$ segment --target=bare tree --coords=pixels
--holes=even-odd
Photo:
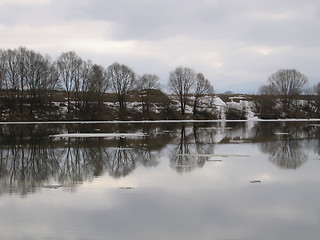
[[[283,112],[287,114],[294,98],[295,97],[299,95],[303,92],[303,88],[304,86],[308,81],[307,77],[305,75],[294,69],[281,69],[275,73],[270,76],[268,80],[269,82],[269,89],[267,90],[271,91],[274,95],[280,95],[281,97]]]
[[[5,87],[5,82],[6,72],[4,58],[4,52],[1,48],[0,51],[0,82],[1,98],[2,96],[2,91]]]
[[[108,67],[107,72],[108,82],[109,80],[112,89],[116,94],[120,109],[121,110],[125,110],[126,108],[127,94],[134,88],[136,80],[136,76],[132,69],[125,65],[120,65],[120,64],[116,62],[114,63]]]
[[[195,73],[192,69],[184,67],[177,67],[175,70],[170,73],[169,80],[169,87],[179,100],[180,104],[181,114],[185,115],[186,106],[188,102],[190,93],[191,93],[191,89],[195,82]]]
[[[80,89],[80,80],[82,76],[80,72],[81,72],[81,66],[83,62],[82,60],[75,52],[69,51],[70,52],[62,53],[60,56],[57,61],[57,65],[61,81],[62,84],[67,93],[68,115],[70,112],[70,108],[71,92],[75,90],[75,91],[79,91]]]
[[[320,82],[314,86],[314,91],[316,94],[316,95],[320,96]]]
[[[313,91],[316,96],[316,100],[315,104],[316,108],[316,112],[319,117],[320,114],[320,82],[313,87]]]
[[[15,110],[17,97],[19,93],[19,78],[17,60],[17,56],[16,51],[14,51],[9,49],[4,51],[3,51],[1,55],[2,66],[3,76],[3,84],[5,91],[6,89],[7,97],[7,102],[9,106],[9,115],[11,115]]]
[[[274,93],[274,92],[271,85],[264,85],[260,87],[258,92],[259,92],[260,95],[273,95]]]
[[[0,49],[0,115],[1,117],[4,109],[4,98],[3,98],[5,86],[5,82],[6,70],[4,66],[3,55],[4,55],[4,51]]]
[[[17,106],[22,114],[25,107],[30,106],[30,114],[34,109],[39,110],[40,113],[44,104],[48,103],[48,92],[49,88],[52,90],[56,88],[58,79],[56,70],[49,57],[43,57],[40,53],[21,47],[17,49],[1,51],[0,62],[1,60],[1,72],[2,86],[8,94],[6,101],[10,110],[10,113],[14,112]]]
[[[107,76],[107,71],[101,66],[94,64],[95,65],[91,65],[89,70],[86,74],[83,85],[85,87],[83,88],[84,94],[84,108],[86,112],[90,106],[90,105],[94,105],[93,108],[99,112],[100,112],[102,106],[103,100],[103,95],[107,90],[109,86],[109,84]]]
[[[206,79],[202,73],[198,73],[196,76],[196,84],[194,98],[194,102],[193,113],[194,115],[197,113],[199,105],[202,103],[206,96],[207,96],[213,95],[214,92],[213,87],[210,83],[208,79]]]
[[[16,56],[16,60],[17,70],[19,81],[19,88],[18,95],[20,110],[21,114],[23,111],[23,105],[25,97],[25,91],[27,87],[26,76],[28,71],[32,66],[29,61],[30,53],[34,51],[29,50],[24,47],[18,47],[20,48],[14,50]]]
[[[107,75],[107,71],[101,66],[95,64],[95,65],[92,66],[91,72],[90,83],[91,81],[91,86],[93,89],[98,95],[98,103],[100,104],[102,100],[102,96],[108,89],[110,84],[109,83]]]
[[[40,54],[31,50],[26,52],[26,63],[24,67],[25,69],[24,76],[25,74],[25,81],[29,90],[30,100],[30,114],[35,109],[43,106],[42,92],[47,88],[48,74],[49,66],[49,62]]]
[[[151,91],[154,89],[158,89],[159,87],[159,82],[158,84],[159,78],[157,75],[153,74],[144,74],[139,78],[138,83],[138,89],[140,92],[141,99],[143,106],[143,113],[149,113],[150,103],[150,99]]]

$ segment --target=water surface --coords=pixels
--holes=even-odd
[[[0,239],[116,239],[239,239],[320,239],[320,210],[319,201],[320,167],[319,144],[320,129],[317,123],[305,122],[221,122],[223,123],[91,124],[58,124],[0,125]],[[49,136],[62,133],[130,133],[129,137],[83,138],[57,138]]]

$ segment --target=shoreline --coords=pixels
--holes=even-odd
[[[135,120],[131,121],[125,120],[127,121],[117,121],[119,120],[111,121],[34,121],[36,122],[21,121],[13,122],[15,121],[9,122],[0,122],[0,125],[12,125],[43,124],[138,124],[145,123],[149,124],[156,123],[198,123],[211,122],[213,123],[218,122],[216,123],[223,122],[320,122],[320,118],[308,119],[265,119],[251,118],[253,119],[241,120],[187,120],[155,120],[149,121],[151,120],[145,120],[137,121]]]

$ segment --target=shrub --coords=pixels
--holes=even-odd
[[[229,120],[245,120],[247,119],[245,115],[245,111],[230,107],[228,107],[225,113],[226,119]]]

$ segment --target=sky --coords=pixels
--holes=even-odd
[[[75,51],[83,60],[89,60],[106,68],[115,62],[127,65],[138,74],[150,73],[158,75],[164,90],[167,86],[170,72],[179,66],[192,68],[195,72],[201,72],[212,84],[216,93],[231,91],[237,93],[257,93],[260,86],[267,84],[268,77],[280,69],[295,69],[309,77],[309,88],[320,81],[320,0],[147,0],[0,0],[0,49],[14,49],[22,46],[51,56],[54,61],[62,52]]]

